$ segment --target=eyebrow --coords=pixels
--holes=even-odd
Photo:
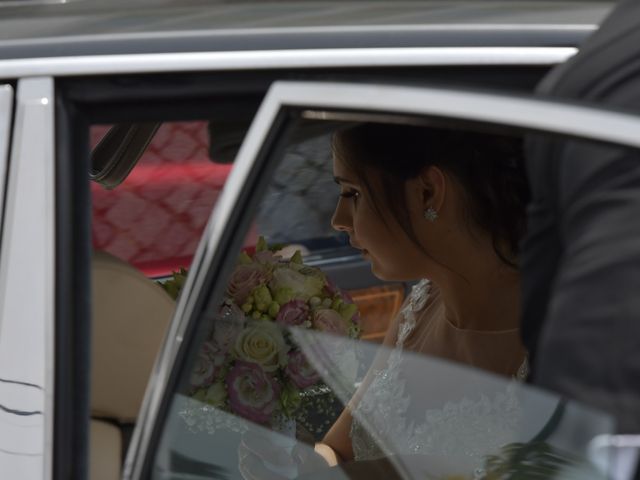
[[[336,184],[348,183],[354,185],[356,185],[356,183],[348,179],[342,177],[336,176],[334,176],[334,180]]]

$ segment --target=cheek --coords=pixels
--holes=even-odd
[[[364,242],[375,242],[376,238],[387,235],[387,227],[379,216],[366,202],[362,201],[354,211],[352,216],[354,229],[356,236]]]
[[[424,277],[425,261],[425,256],[399,225],[388,227],[381,223],[374,225],[368,225],[368,234],[362,246],[369,250],[371,266],[374,275],[383,280],[390,281],[410,281]],[[395,228],[392,233],[388,228]]]

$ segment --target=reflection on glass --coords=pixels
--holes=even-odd
[[[188,395],[191,401],[182,414],[190,427],[214,430],[221,424],[239,432],[247,431],[245,420],[295,435],[297,425],[313,438],[321,438],[329,420],[316,414],[334,408],[334,398],[321,380],[320,374],[311,367],[303,351],[296,345],[287,329],[291,327],[331,333],[339,337],[357,339],[360,333],[360,317],[356,305],[347,293],[334,286],[320,269],[305,265],[299,250],[288,259],[279,254],[280,246],[269,247],[261,237],[254,251],[243,251],[230,278],[224,299],[217,313],[211,317],[208,334],[199,352],[190,376]],[[332,353],[344,365],[353,364],[346,382],[352,386],[356,380],[357,363],[352,349],[334,348]],[[165,290],[177,297],[183,285],[186,270],[174,274],[172,280],[162,283]],[[233,415],[216,415],[219,410]]]
[[[268,246],[264,240],[241,253],[219,304],[198,319],[199,341],[173,401],[156,459],[157,479],[195,473],[201,465],[214,465],[210,476],[247,479],[308,477],[390,478],[597,478],[600,474],[587,457],[590,442],[596,436],[612,432],[611,418],[525,384],[528,358],[519,340],[517,246],[522,230],[526,192],[521,171],[521,138],[482,132],[399,125],[335,125],[319,129],[317,122],[302,122],[283,158],[304,157],[304,161],[284,161],[275,172],[255,224],[274,239],[302,246],[282,250],[285,245]],[[353,249],[325,233],[329,224],[347,234]],[[340,187],[328,190],[332,174]],[[467,324],[479,318],[490,324]],[[296,198],[289,211],[286,199]],[[405,299],[407,284],[415,285]],[[339,132],[337,136],[327,135],[327,129]]]
[[[388,419],[368,418],[364,413],[356,419],[368,433],[379,449],[380,456],[373,460],[348,463],[315,471],[322,478],[334,478],[340,471],[352,478],[385,478],[390,469],[405,478],[483,478],[492,479],[517,478],[604,478],[589,462],[587,453],[590,442],[596,435],[612,431],[612,422],[609,417],[519,382],[422,355],[406,352],[406,381],[399,392],[387,392],[401,401],[411,395],[412,406],[405,415],[400,415],[396,404],[391,404]],[[264,427],[224,408],[220,409],[185,395],[177,395],[169,418],[171,435],[165,437],[160,452],[167,458],[178,455],[192,460],[181,466],[192,468],[199,464],[216,466],[232,478],[242,478],[238,469],[238,451],[243,435],[285,445],[289,432],[273,432],[273,426]],[[369,362],[375,357],[393,355],[394,349],[379,349],[375,345],[299,327],[290,327],[286,334],[304,352],[315,372],[321,373],[321,380],[343,404],[353,395],[353,385],[347,378],[353,370],[345,371],[343,358],[335,354],[357,349],[360,361]],[[298,453],[308,449],[307,457],[312,458],[313,447],[299,442]],[[169,470],[175,472],[179,464],[175,463]],[[386,432],[380,429],[387,424]]]
[[[349,293],[358,307],[363,321],[361,339],[382,342],[389,325],[390,320],[394,318],[399,311],[404,299],[404,286],[401,284],[393,284],[389,285],[371,287],[364,289],[349,290]]]

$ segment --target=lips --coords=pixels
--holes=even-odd
[[[360,251],[364,255],[368,255],[368,251],[360,246],[354,242],[350,240],[349,242],[350,246]]]
[[[352,247],[358,250],[364,255],[368,255],[368,251],[365,249],[354,244],[350,244]]]

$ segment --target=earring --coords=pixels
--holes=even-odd
[[[429,221],[433,222],[438,218],[438,214],[436,210],[432,208],[434,207],[429,206],[424,212],[424,218]]]

